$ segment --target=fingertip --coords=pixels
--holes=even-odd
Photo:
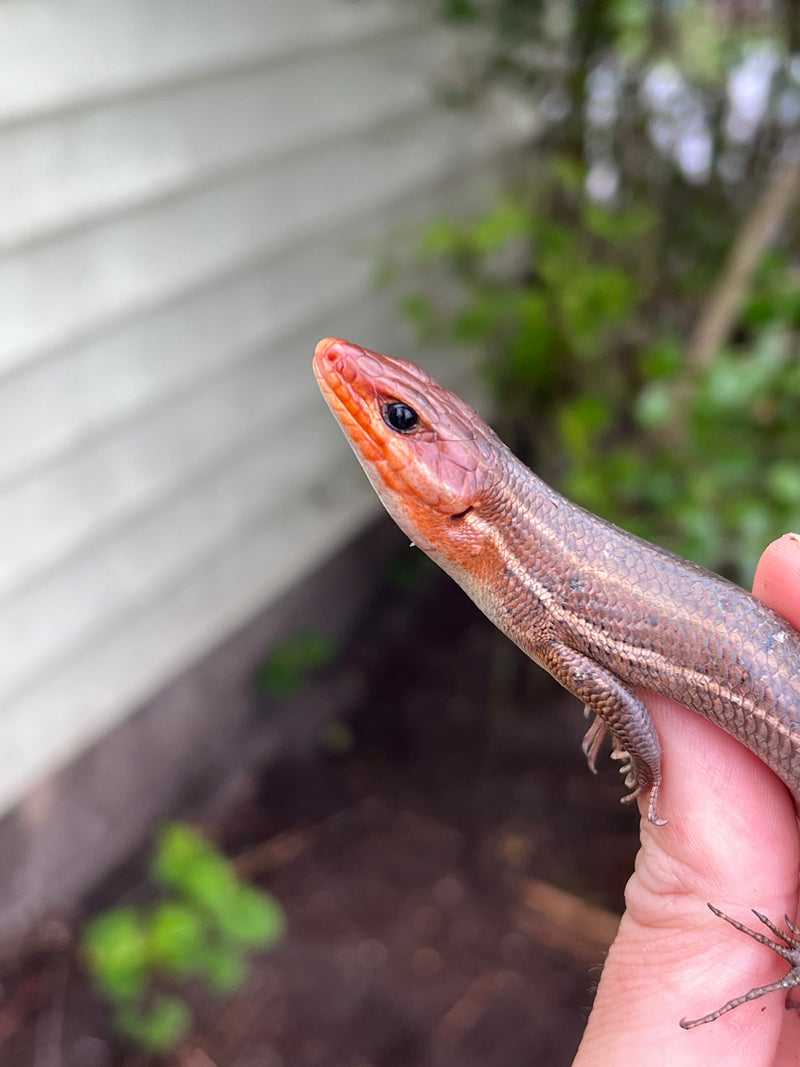
[[[758,565],[754,579],[753,592],[758,599],[770,606],[795,627],[800,628],[800,533],[789,532],[770,544],[765,550]]]

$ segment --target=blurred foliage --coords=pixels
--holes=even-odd
[[[729,0],[609,0],[448,0],[438,6],[444,17],[473,24],[480,32],[461,73],[460,95],[475,98],[502,88],[526,103],[532,118],[532,135],[495,202],[471,218],[440,218],[430,225],[412,254],[418,285],[403,298],[403,312],[417,324],[421,337],[480,347],[498,407],[501,433],[536,470],[581,504],[651,539],[747,582],[765,541],[800,523],[800,400],[798,234],[795,218],[783,219],[779,238],[737,300],[724,348],[687,357],[688,341],[746,217],[770,181],[777,161],[798,150],[800,122],[800,19],[794,6]]]
[[[164,1052],[172,1049],[191,1028],[191,1012],[181,995],[165,991],[164,986],[191,979],[203,979],[219,996],[233,993],[246,978],[248,953],[274,946],[284,936],[283,910],[270,895],[239,879],[230,863],[191,828],[178,822],[165,825],[159,836],[152,864],[153,877],[163,891],[163,897],[148,908],[125,906],[113,908],[97,916],[85,928],[80,946],[96,988],[111,1006],[114,1024],[119,1033],[147,1052]]]
[[[342,757],[349,756],[355,749],[355,738],[351,726],[344,719],[334,719],[322,724],[318,734],[318,743],[321,750],[331,756]]]
[[[326,636],[315,631],[305,631],[293,635],[276,646],[256,670],[256,681],[260,690],[269,697],[283,699],[291,697],[316,673],[332,663],[335,651],[332,641]]]

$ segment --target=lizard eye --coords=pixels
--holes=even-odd
[[[382,412],[384,420],[390,428],[402,433],[410,433],[419,423],[419,416],[415,410],[403,402],[395,401],[386,404]]]

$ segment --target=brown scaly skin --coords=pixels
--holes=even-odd
[[[649,713],[632,688],[639,687],[677,700],[714,722],[755,752],[784,782],[800,805],[800,635],[775,613],[734,584],[591,515],[551,489],[519,461],[469,406],[411,363],[386,357],[341,340],[327,339],[318,344],[313,368],[324,396],[387,510],[407,535],[457,581],[497,626],[580,700],[596,717],[583,745],[592,768],[605,733],[610,731],[633,797],[649,792],[648,819],[659,824],[657,805],[661,776],[661,747]],[[765,942],[793,965],[781,988],[800,983],[800,946],[792,929],[785,935],[771,928],[785,943]],[[766,986],[685,1027],[710,1021],[739,1003],[770,991]],[[399,429],[390,422],[398,404],[408,424]]]

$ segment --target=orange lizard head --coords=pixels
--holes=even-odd
[[[314,371],[322,392],[386,509],[409,538],[440,563],[456,563],[459,557],[479,551],[482,546],[470,524],[462,521],[483,499],[497,477],[493,453],[502,446],[494,433],[465,402],[439,385],[414,363],[387,357],[341,339],[326,338],[315,347]]]

